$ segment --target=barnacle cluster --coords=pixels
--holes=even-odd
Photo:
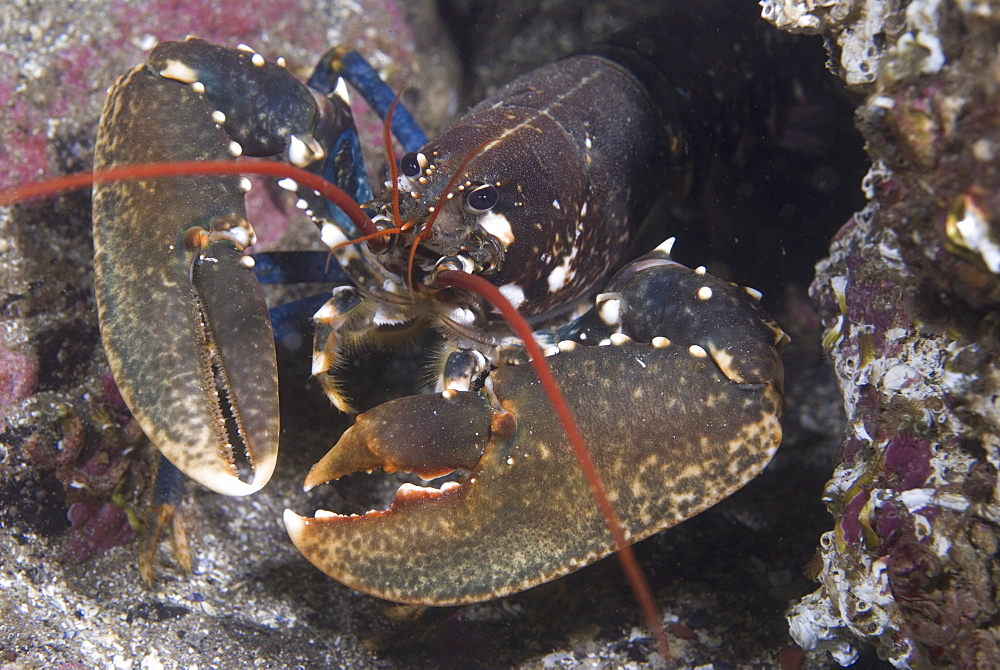
[[[1000,463],[1000,396],[998,308],[1000,304],[1000,233],[995,212],[1000,211],[1000,176],[993,167],[1000,138],[997,125],[1000,12],[993,3],[954,0],[828,0],[764,0],[764,16],[785,30],[824,34],[834,69],[865,99],[856,115],[874,164],[862,187],[870,201],[837,234],[810,290],[825,320],[824,344],[834,361],[848,419],[842,458],[823,497],[836,522],[822,537],[814,570],[821,587],[795,604],[787,614],[792,635],[804,649],[828,653],[843,666],[856,661],[864,639],[897,668],[920,667],[929,663],[963,667],[998,667],[1000,659],[996,574],[1000,574],[1000,503],[997,468]]]

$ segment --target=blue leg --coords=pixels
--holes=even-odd
[[[366,101],[379,116],[384,119],[396,95],[381,79],[379,75],[365,59],[357,52],[338,47],[327,52],[321,59],[308,83],[312,87],[329,95],[335,88],[338,77],[344,78]],[[427,138],[415,120],[405,107],[399,104],[393,115],[392,132],[406,151],[416,151],[427,143]]]

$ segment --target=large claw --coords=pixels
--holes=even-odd
[[[242,495],[258,490],[269,480],[275,465],[279,430],[276,359],[266,306],[243,247],[253,243],[253,231],[246,219],[240,179],[234,176],[201,176],[98,184],[94,190],[95,283],[103,342],[119,389],[144,431],[165,456],[190,477],[221,494]],[[232,135],[220,126],[222,115],[206,96],[198,78],[200,65],[171,54],[169,44],[154,51],[150,65],[138,67],[114,84],[108,97],[98,134],[96,168],[180,160],[221,160],[233,157]],[[209,49],[196,42],[187,49]]]
[[[494,371],[490,377],[497,409],[484,394],[458,393],[393,401],[364,414],[309,476],[308,485],[375,467],[434,475],[456,467],[472,471],[462,482],[431,490],[404,484],[390,509],[349,517],[325,512],[308,519],[286,510],[285,522],[293,542],[308,559],[326,573],[353,588],[388,600],[433,605],[454,605],[507,595],[571,572],[614,551],[613,542],[559,422],[552,416],[548,399],[529,366],[507,366]],[[692,516],[730,495],[760,472],[781,442],[780,346],[784,338],[743,290],[715,280],[715,297],[736,303],[733,322],[762,318],[762,347],[747,347],[741,336],[713,348],[708,340],[694,347],[657,338],[653,346],[618,337],[613,346],[575,348],[547,359],[573,411],[630,542],[637,541]],[[732,370],[770,371],[771,377],[750,382],[732,380]],[[705,281],[678,265],[684,276],[676,291],[698,290]],[[464,418],[452,423],[441,418],[455,414]]]

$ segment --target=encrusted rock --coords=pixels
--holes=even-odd
[[[848,419],[842,461],[825,489],[825,502],[837,522],[821,541],[818,572],[819,590],[796,603],[788,613],[792,635],[804,649],[830,653],[842,666],[854,662],[863,639],[896,667],[997,667],[1000,663],[997,587],[1000,510],[996,472],[1000,459],[1000,311],[1000,175],[994,166],[1000,139],[997,43],[1000,39],[1000,14],[995,3],[939,0],[832,2],[762,2],[769,20],[789,30],[823,33],[845,81],[867,96],[856,115],[874,163],[863,187],[871,203],[845,224],[832,243],[829,257],[819,264],[811,293],[826,323],[824,342],[837,371]]]

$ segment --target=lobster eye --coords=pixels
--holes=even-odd
[[[422,168],[419,154],[416,152],[408,152],[401,157],[400,162],[400,172],[406,177],[412,179],[420,175]]]
[[[497,204],[499,197],[499,193],[496,187],[492,184],[485,184],[474,189],[468,193],[466,204],[469,210],[473,213],[482,213],[491,209]]]

